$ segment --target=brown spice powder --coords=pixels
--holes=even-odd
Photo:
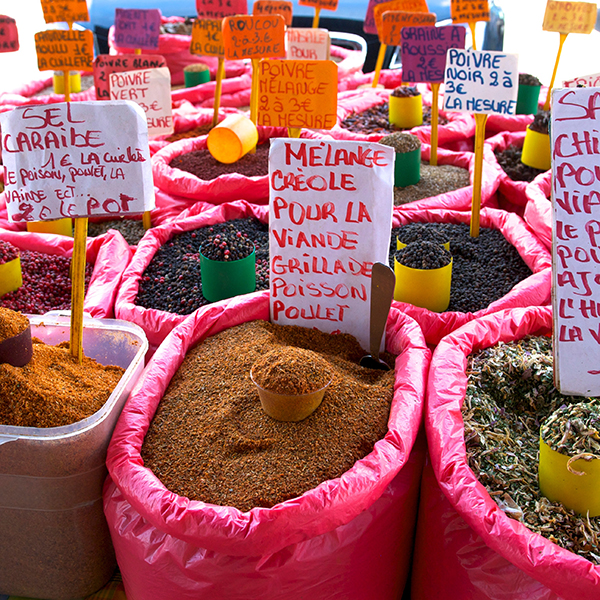
[[[20,313],[0,306],[0,342],[4,341],[17,335],[26,330],[29,325],[29,319]]]
[[[357,363],[365,353],[354,337],[345,334],[332,335],[311,329],[253,321],[227,330],[207,339],[190,351],[169,385],[147,433],[142,450],[142,459],[170,491],[194,500],[236,507],[245,512],[255,507],[271,507],[280,502],[300,495],[326,480],[339,477],[373,449],[374,443],[385,436],[393,393],[394,373],[363,368]],[[319,354],[327,363],[332,375],[332,381],[319,408],[305,420],[298,422],[275,421],[263,412],[256,388],[248,376],[252,365],[266,352],[288,346],[309,349]],[[385,352],[382,359],[393,365],[395,357]]]
[[[42,428],[63,426],[74,423],[92,415],[104,405],[123,374],[124,368],[113,366],[104,366],[85,356],[80,366],[70,353],[68,341],[55,346],[46,345],[37,338],[33,338],[33,356],[30,362],[23,367],[14,367],[8,364],[0,364],[0,424],[4,425]]]

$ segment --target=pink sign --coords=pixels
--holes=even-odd
[[[240,15],[247,15],[248,13],[247,0],[196,0],[196,8],[199,17],[214,19],[221,19],[227,16]]]
[[[19,50],[18,29],[17,31],[16,21],[11,17],[0,15],[0,52],[13,52]]]
[[[161,55],[98,55],[94,61],[94,80],[96,92],[96,98],[99,100],[110,100],[110,74],[143,69],[148,69],[166,67],[166,60]]]
[[[161,13],[159,9],[117,9],[115,11],[115,46],[124,48],[145,49],[151,50],[158,48],[161,19]]]

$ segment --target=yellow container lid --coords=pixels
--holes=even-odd
[[[255,147],[258,141],[258,132],[256,126],[246,115],[234,114],[227,117],[210,131],[207,138],[207,146],[210,153],[217,161],[227,164],[234,163]]]

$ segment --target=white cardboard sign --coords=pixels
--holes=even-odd
[[[476,51],[452,48],[447,51],[444,85],[444,109],[448,111],[493,114],[515,114],[518,86],[518,55],[491,51]]]
[[[278,138],[271,141],[269,162],[270,200],[269,214],[270,246],[270,316],[273,323],[317,328],[328,333],[341,332],[353,334],[365,350],[369,348],[370,290],[371,269],[374,262],[388,263],[393,200],[394,170],[394,149],[376,143]]]
[[[563,82],[563,87],[569,88],[584,87],[600,87],[600,73],[595,73],[595,74],[580,76],[573,79],[569,80]]]
[[[330,54],[330,37],[327,29],[313,28],[292,28],[288,27],[286,30],[286,58],[290,60],[329,60]]]
[[[561,393],[586,396],[600,396],[600,281],[600,170],[598,166],[598,131],[600,127],[600,91],[593,88],[553,89],[551,114],[553,201],[553,306],[554,334],[553,338],[555,386]]]
[[[66,217],[117,216],[142,213],[154,208],[154,196],[146,121],[143,111],[133,102],[95,102],[91,101],[20,107],[0,115],[7,210],[11,222],[47,220]]]
[[[171,94],[171,81],[170,72],[167,67],[120,72],[110,74],[110,100],[130,100],[136,102],[144,111],[147,117],[149,136],[166,135],[173,133],[173,124]]]

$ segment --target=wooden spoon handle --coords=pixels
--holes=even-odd
[[[370,354],[378,360],[381,341],[385,328],[393,296],[395,284],[395,275],[393,270],[388,266],[382,263],[378,262],[373,265],[372,271],[371,288],[370,336]]]

